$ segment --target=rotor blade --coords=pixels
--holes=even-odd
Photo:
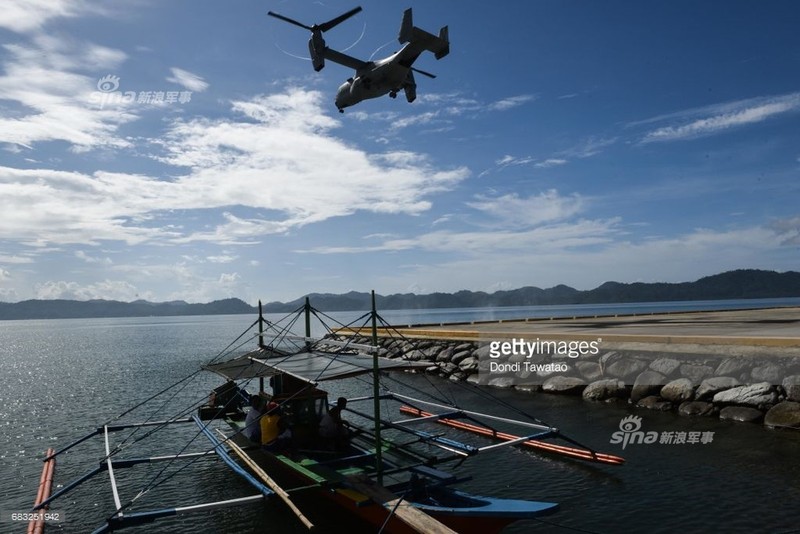
[[[358,6],[344,14],[331,20],[327,22],[317,26],[320,31],[325,32],[331,29],[342,22],[348,19],[354,15],[362,11],[362,7]]]
[[[289,23],[300,27],[313,32],[313,28],[285,16],[269,11],[268,15],[279,19]]]
[[[416,68],[412,67],[411,70],[418,73],[428,77],[431,78],[436,78],[436,75],[429,73],[425,71],[420,70]]]

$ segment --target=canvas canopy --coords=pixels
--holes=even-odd
[[[291,354],[284,354],[265,349],[259,349],[225,362],[204,366],[204,369],[212,371],[232,380],[237,380],[286,374],[307,382],[312,383],[351,377],[373,371],[373,355],[346,354],[318,351],[307,351]],[[414,369],[429,367],[430,363],[378,357],[378,365],[380,371]]]

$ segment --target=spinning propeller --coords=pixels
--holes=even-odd
[[[269,11],[268,15],[310,31],[313,33],[321,32],[325,32],[329,30],[353,16],[363,10],[360,6],[359,6],[329,21],[322,24],[310,26],[306,25],[288,17]]]

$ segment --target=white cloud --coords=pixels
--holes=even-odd
[[[89,255],[83,250],[79,250],[75,252],[75,256],[79,259],[87,263],[94,264],[99,264],[110,265],[114,263],[109,257],[101,258]]]
[[[16,256],[4,255],[0,254],[0,264],[28,264],[33,263],[33,258],[26,256]]]
[[[505,111],[519,106],[536,99],[536,95],[518,95],[516,96],[508,97],[494,102],[488,105],[488,109],[495,111]]]
[[[0,282],[7,280],[10,278],[10,273],[7,271],[1,268],[0,269]]]
[[[571,217],[582,211],[584,207],[584,200],[578,195],[573,195],[568,197],[560,196],[557,190],[552,189],[523,199],[514,193],[492,198],[483,196],[478,196],[476,201],[466,203],[471,207],[492,216],[504,226],[523,227],[534,226],[553,221],[563,220]]]
[[[83,0],[4,0],[0,15],[0,27],[19,33],[28,32],[40,29],[47,24],[50,20],[58,18],[75,17],[85,13],[99,12],[102,7]]]
[[[76,282],[58,281],[49,281],[36,285],[35,289],[36,299],[65,299],[87,301],[85,300],[99,299],[129,301],[141,298],[139,291],[127,281],[117,281],[105,280],[92,284],[82,285]]]
[[[10,55],[3,65],[4,74],[0,78],[0,99],[19,105],[18,112],[0,117],[0,143],[8,143],[30,148],[38,142],[59,140],[68,142],[75,151],[83,151],[98,147],[128,147],[130,142],[116,135],[117,127],[138,118],[124,106],[117,106],[113,109],[99,109],[90,104],[91,94],[97,91],[97,80],[74,71],[89,69],[115,69],[127,58],[123,52],[90,43],[80,43],[45,35],[37,35],[27,44],[9,44],[3,45]]]
[[[206,260],[212,263],[226,264],[231,263],[237,260],[239,256],[229,255],[218,255],[216,256],[208,256]]]
[[[693,121],[686,124],[664,126],[648,132],[640,142],[644,143],[690,139],[711,135],[746,125],[761,122],[775,116],[800,110],[800,93],[793,93],[774,97],[764,97],[733,102],[689,110],[640,122],[635,124],[642,124],[656,121],[689,118],[704,114],[711,114]]]
[[[166,78],[167,81],[178,84],[191,91],[196,92],[201,92],[207,89],[209,85],[202,77],[188,71],[175,67],[171,68],[172,76]]]
[[[412,237],[387,240],[380,244],[372,246],[326,246],[296,251],[304,253],[331,254],[382,252],[390,251],[394,252],[418,250],[462,256],[481,257],[489,261],[510,261],[513,256],[521,257],[528,250],[536,250],[538,255],[576,248],[611,243],[613,235],[618,234],[619,218],[608,220],[582,220],[570,223],[554,223],[528,229],[512,230],[454,231],[436,231]],[[490,271],[483,269],[481,276]]]
[[[555,158],[550,158],[543,161],[535,163],[534,166],[538,168],[549,168],[563,165],[569,162],[565,159]]]
[[[236,273],[222,273],[220,276],[219,281],[221,285],[234,285],[240,281],[241,277]]]
[[[446,236],[445,241],[455,237],[459,245],[470,242],[482,253],[450,254],[445,261],[412,265],[375,280],[374,285],[401,289],[415,284],[441,291],[457,291],[465,288],[490,291],[498,279],[512,287],[531,285],[545,288],[564,283],[580,289],[590,289],[610,280],[624,281],[673,282],[688,281],[736,268],[794,269],[796,261],[787,255],[783,262],[775,262],[773,251],[781,249],[780,236],[768,228],[755,227],[726,231],[702,229],[667,238],[656,238],[635,243],[613,239],[614,227],[610,226],[603,231],[595,225],[594,234],[596,244],[589,246],[574,246],[559,239],[570,235],[580,238],[580,232],[551,233],[550,239],[534,239],[529,231],[500,237],[508,242],[518,240],[519,247],[493,247],[490,233],[483,236]]]
[[[245,119],[194,120],[174,122],[164,136],[157,140],[162,163],[186,168],[188,173],[168,181],[141,175],[98,171],[92,174],[41,169],[26,170],[0,166],[0,237],[35,243],[97,243],[103,240],[115,240],[133,244],[147,241],[182,243],[194,241],[209,241],[226,244],[253,243],[262,235],[285,232],[291,228],[359,212],[418,214],[431,208],[430,195],[453,187],[468,174],[465,168],[437,170],[424,155],[403,151],[370,154],[347,144],[330,133],[340,124],[323,112],[320,93],[296,89],[283,93],[234,102],[231,107]],[[160,217],[172,210],[211,210],[239,206],[263,209],[267,215],[240,216],[229,212],[213,228],[195,231],[160,223]]]
[[[591,157],[600,153],[606,148],[613,145],[617,142],[617,138],[608,138],[591,136],[575,146],[564,151],[559,155],[566,157],[583,159]]]

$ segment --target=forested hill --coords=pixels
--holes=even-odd
[[[376,295],[376,305],[379,310],[398,309],[459,308],[497,306],[530,306],[537,305],[680,301],[800,297],[800,273],[791,271],[782,273],[762,270],[736,270],[703,278],[693,282],[673,283],[629,283],[607,282],[592,290],[578,290],[565,285],[560,285],[546,289],[530,286],[517,289],[491,293],[467,291],[449,293]],[[345,294],[309,294],[313,306],[324,311],[368,310],[370,306],[370,293],[350,292]],[[272,302],[264,306],[266,312],[288,312],[302,305],[304,297],[288,303]]]
[[[563,285],[542,289],[533,286],[491,293],[467,291],[418,295],[411,293],[376,296],[376,303],[379,310],[398,309],[464,308],[469,307],[615,303],[800,297],[800,273],[791,271],[782,273],[760,270],[737,270],[702,278],[694,282],[672,283],[631,283],[607,282],[592,290],[579,290]],[[124,302],[105,300],[76,301],[70,300],[29,300],[16,303],[0,303],[0,319],[36,319],[114,317],[255,314],[258,309],[235,297],[203,304],[192,304],[182,301],[155,303],[144,301]],[[313,306],[324,311],[369,310],[371,294],[363,292],[350,292],[345,294],[308,294]],[[270,302],[264,306],[264,311],[285,313],[303,306],[305,296],[290,302]]]

